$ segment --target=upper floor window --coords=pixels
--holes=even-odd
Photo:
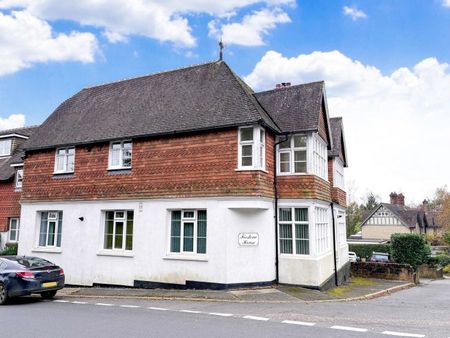
[[[74,171],[75,153],[75,148],[73,147],[70,147],[66,148],[60,148],[56,150],[55,165],[55,173],[73,173]]]
[[[258,126],[252,126],[250,127],[243,127],[239,128],[239,161],[238,165],[239,169],[258,169],[265,170],[265,131],[262,127]]]
[[[16,174],[15,187],[19,189],[22,188],[23,180],[23,169],[18,169],[16,172]]]
[[[11,144],[11,139],[6,139],[8,140],[0,140],[0,156],[7,156],[11,155],[11,148],[12,142]]]
[[[278,145],[278,174],[284,175],[293,174],[314,174],[326,180],[328,179],[327,168],[327,147],[325,143],[317,134],[307,135],[295,135],[289,136],[287,140]]]
[[[109,158],[109,169],[126,169],[131,168],[132,158],[132,140],[126,141],[119,141],[110,143]]]
[[[40,213],[41,218],[40,221],[39,246],[42,247],[61,247],[62,221],[63,211],[45,211]]]
[[[343,190],[345,189],[344,174],[344,168],[342,160],[338,158],[334,158],[333,169],[334,169],[333,176],[333,186],[339,188]]]

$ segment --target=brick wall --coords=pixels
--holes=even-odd
[[[333,186],[334,172],[334,166],[333,168],[334,163],[333,158],[329,158],[328,161],[328,174],[331,190],[331,195],[332,201],[344,207],[347,207],[346,192],[339,188]]]
[[[76,147],[75,172],[72,176],[53,176],[55,150],[50,150],[28,154],[25,162],[22,201],[29,201],[111,199],[220,196],[258,196],[273,197],[273,150],[274,136],[268,132],[266,142],[267,172],[259,171],[236,171],[238,158],[237,128],[226,130],[154,139],[133,140],[132,170],[128,172],[107,171],[109,143]]]
[[[4,182],[5,181],[0,182],[0,232],[9,231],[9,218],[14,217],[20,217],[20,206],[19,202],[20,196],[20,192],[15,192],[15,184],[14,179],[10,181]]]
[[[308,199],[312,198],[327,201],[331,201],[331,190],[329,182],[319,177],[312,175],[297,175],[293,176],[278,176],[278,194],[280,198],[288,199],[291,198]]]

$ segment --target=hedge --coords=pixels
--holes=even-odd
[[[391,248],[389,244],[349,244],[349,251],[351,251],[355,252],[358,257],[367,259],[371,256],[372,252],[381,252],[390,253],[390,248]]]
[[[396,262],[402,264],[409,264],[416,270],[418,266],[427,261],[430,253],[430,247],[426,245],[424,238],[420,234],[393,234],[391,237],[391,251],[392,259]]]
[[[0,256],[13,256],[17,255],[17,244],[7,244],[5,248],[1,253],[0,251]]]

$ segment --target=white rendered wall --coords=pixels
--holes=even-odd
[[[66,284],[87,285],[98,283],[133,286],[134,280],[169,283],[184,284],[186,280],[215,283],[245,283],[273,281],[275,277],[274,257],[275,253],[273,211],[273,201],[269,199],[221,199],[182,199],[123,201],[104,201],[49,203],[22,203],[21,228],[19,254],[35,255],[45,258],[62,266],[66,270]],[[170,209],[207,209],[207,254],[195,256],[189,259],[169,254]],[[128,256],[119,255],[115,256],[102,250],[105,210],[134,210],[133,253]],[[38,211],[63,210],[62,241],[61,248],[52,250],[37,248],[39,227]],[[259,236],[259,245],[254,247],[238,247],[238,232],[257,232]],[[78,217],[84,217],[84,221],[80,221]]]

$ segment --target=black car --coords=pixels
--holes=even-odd
[[[9,298],[34,294],[40,294],[43,298],[50,299],[54,297],[57,291],[63,288],[65,281],[64,270],[58,266],[44,259],[38,257],[16,256],[2,256],[0,259],[0,305],[4,304]]]

